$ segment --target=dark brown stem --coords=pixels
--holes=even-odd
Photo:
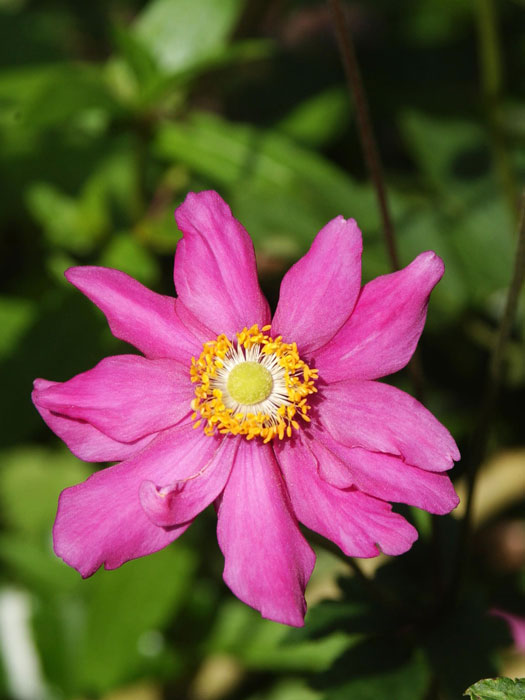
[[[394,271],[400,269],[400,262],[396,242],[393,223],[389,208],[382,166],[370,116],[368,104],[361,77],[351,33],[340,0],[328,0],[330,7],[341,56],[347,80],[350,96],[354,100],[360,139],[364,157],[375,191],[383,226],[384,237],[391,266]],[[419,355],[416,351],[408,366],[408,370],[417,399],[422,400],[424,381]]]
[[[516,253],[512,278],[508,291],[505,306],[492,353],[488,370],[488,374],[477,424],[473,434],[471,452],[467,473],[467,494],[465,500],[465,514],[463,520],[457,567],[457,577],[454,583],[455,591],[459,588],[465,567],[466,554],[470,537],[472,525],[472,510],[476,479],[479,467],[486,455],[492,415],[496,401],[504,367],[504,353],[518,305],[520,292],[525,278],[525,191],[522,196]]]
[[[370,117],[367,100],[362,81],[350,30],[341,5],[340,0],[328,0],[350,94],[354,101],[360,138],[364,156],[375,191],[381,216],[386,244],[392,268],[398,271],[400,264],[396,244],[392,219],[388,204],[382,166]]]

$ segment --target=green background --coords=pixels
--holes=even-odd
[[[480,678],[503,673],[525,674],[525,660],[513,651],[506,624],[487,614],[494,606],[525,616],[524,436],[525,371],[523,295],[505,354],[503,385],[490,421],[489,458],[481,471],[479,490],[483,496],[461,587],[453,585],[460,543],[458,518],[433,518],[414,509],[399,509],[419,527],[420,541],[407,556],[381,563],[374,577],[400,604],[381,604],[335,555],[319,549],[319,562],[308,591],[310,606],[304,630],[294,631],[267,621],[235,599],[221,580],[222,558],[215,540],[215,513],[206,511],[180,540],[165,551],[84,580],[52,555],[51,531],[59,490],[87,478],[93,468],[76,460],[40,420],[29,399],[33,378],[65,380],[106,356],[130,349],[111,337],[102,314],[64,280],[63,271],[71,265],[96,264],[122,269],[157,291],[172,295],[172,257],[179,237],[172,212],[190,190],[218,189],[254,238],[263,289],[274,306],[283,272],[307,249],[318,229],[337,214],[354,217],[364,233],[364,280],[390,271],[374,194],[361,154],[353,101],[346,90],[328,5],[321,2],[214,0],[96,0],[92,2],[5,0],[0,5],[0,185],[1,209],[0,381],[3,409],[0,424],[0,695],[11,700],[112,697],[133,700],[305,700],[336,699],[451,700]],[[429,248],[443,256],[447,273],[433,295],[419,354],[425,403],[454,434],[464,457],[453,473],[460,487],[469,461],[489,355],[502,314],[514,258],[519,194],[525,180],[525,5],[522,0],[365,0],[346,4],[383,161],[402,264]],[[12,650],[20,630],[26,634],[23,683],[13,670]],[[401,373],[390,381],[414,393],[408,374]]]

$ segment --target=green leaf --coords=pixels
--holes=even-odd
[[[478,203],[462,216],[451,222],[451,242],[457,253],[466,284],[475,303],[479,304],[486,301],[488,295],[500,289],[507,287],[510,281],[515,249],[514,236],[514,224],[506,206],[502,201],[493,197],[488,197]]]
[[[481,680],[471,686],[465,691],[464,696],[468,696],[473,700],[525,700],[525,679],[513,679],[502,677],[497,678]]]
[[[316,232],[337,214],[355,217],[364,231],[369,233],[378,229],[378,218],[374,192],[367,186],[358,185],[341,170],[316,153],[298,145],[285,136],[274,131],[264,131],[250,126],[230,123],[211,114],[197,113],[185,124],[163,124],[157,133],[156,150],[161,157],[184,163],[200,176],[204,176],[228,191],[228,198],[236,214],[243,222],[259,245],[274,253],[277,247],[291,257],[300,253],[310,244]]]
[[[160,74],[156,59],[143,41],[133,32],[127,28],[121,27],[117,27],[115,31],[115,38],[117,46],[120,50],[125,60],[131,69],[138,84],[147,85],[159,79]]]
[[[197,3],[193,0],[155,0],[148,4],[136,22],[134,28],[138,37],[144,45],[156,58],[159,64],[165,71],[173,73],[186,70],[206,59],[212,58],[226,46],[227,40],[238,18],[243,5],[242,0],[201,0]]]
[[[30,300],[4,296],[0,298],[0,327],[2,331],[0,334],[0,359],[2,359],[15,351],[16,346],[19,340],[34,320],[37,310],[35,304]]]
[[[162,662],[165,653],[162,631],[181,607],[188,592],[195,565],[195,554],[177,545],[146,558],[132,562],[114,572],[101,572],[84,582],[78,573],[61,562],[52,551],[51,530],[60,489],[85,479],[92,471],[69,453],[41,448],[21,448],[2,453],[3,468],[0,474],[0,500],[4,521],[11,532],[0,536],[0,560],[12,576],[25,585],[40,602],[35,615],[35,630],[44,666],[51,679],[78,695],[88,692],[103,692]]]
[[[464,26],[469,26],[472,15],[472,6],[469,0],[422,0],[413,7],[411,12],[406,15],[404,28],[410,38],[414,38],[421,45],[428,47],[457,40],[457,36],[461,34]]]
[[[103,356],[116,352],[122,348],[110,333],[105,318],[91,302],[69,285],[54,286],[48,278],[44,282],[45,294],[40,291],[44,288],[39,285],[35,291],[39,296],[38,311],[33,323],[19,340],[15,352],[8,355],[0,365],[0,384],[9,400],[9,410],[4,411],[0,434],[0,445],[7,447],[26,440],[34,440],[35,436],[50,439],[51,434],[29,399],[34,377],[43,377],[62,382],[96,364]],[[32,285],[34,271],[29,278]],[[54,443],[59,445],[59,439],[55,438]]]
[[[115,571],[100,571],[81,585],[86,600],[85,623],[79,644],[77,658],[79,687],[89,692],[103,692],[133,677],[147,661],[148,655],[158,653],[162,650],[163,638],[161,633],[184,603],[185,597],[188,593],[196,562],[194,554],[178,544],[149,556],[129,562]],[[158,641],[154,648],[151,644],[153,634]]]
[[[53,186],[45,183],[37,183],[28,188],[27,199],[28,207],[36,220],[41,224],[50,244],[54,247],[61,248],[79,254],[84,254],[94,247],[101,232],[100,225],[102,223],[99,217],[100,211],[93,207],[88,210],[91,215],[88,221],[83,217],[81,208],[76,200],[64,194]]]
[[[24,584],[29,590],[41,592],[44,597],[70,591],[77,587],[81,582],[77,573],[56,557],[51,547],[51,527],[44,541],[36,544],[23,535],[0,535],[0,559],[17,581]]]
[[[0,500],[4,520],[9,528],[23,534],[34,542],[49,541],[52,526],[56,511],[58,495],[63,488],[84,480],[92,472],[86,465],[65,450],[55,450],[33,447],[21,447],[1,453],[3,468],[0,474]]]
[[[347,127],[349,120],[349,103],[346,91],[338,86],[324,91],[304,101],[297,106],[283,119],[275,126],[278,130],[299,142],[311,146],[318,147],[329,143]]]
[[[92,251],[111,229],[112,216],[119,212],[124,217],[130,217],[131,202],[135,186],[132,156],[129,150],[117,148],[99,163],[98,167],[85,182],[77,198],[66,194],[54,186],[44,182],[37,182],[28,187],[26,197],[29,210],[42,227],[45,235],[51,247],[79,255],[84,255]]]
[[[486,136],[478,123],[463,120],[438,118],[417,112],[406,112],[401,119],[401,128],[412,156],[430,185],[435,191],[445,195],[459,206],[465,206],[464,197],[484,190],[490,177],[490,155],[486,143]]]
[[[104,250],[99,260],[100,265],[108,267],[116,268],[130,275],[144,284],[149,285],[157,281],[159,274],[159,270],[157,261],[150,251],[146,248],[134,237],[134,232],[126,232],[118,233],[112,236],[108,244]]]
[[[437,314],[430,312],[428,322],[433,323],[442,318],[449,319],[460,314],[464,310],[472,291],[466,283],[465,278],[465,273],[454,236],[455,231],[451,231],[450,223],[434,209],[430,201],[426,200],[424,205],[420,203],[407,211],[405,215],[400,217],[397,227],[398,238],[403,264],[407,264],[423,251],[432,250],[442,257],[445,263],[445,274],[431,295],[431,308],[436,310]],[[380,274],[380,269],[372,270],[373,276]]]
[[[341,653],[352,641],[349,636],[343,633],[335,633],[318,640],[308,640],[290,641],[286,638],[291,632],[284,626],[261,618],[259,613],[232,599],[222,607],[210,639],[210,649],[214,652],[228,653],[241,660],[244,665],[251,669],[271,669],[319,671],[327,669]]]
[[[26,149],[31,147],[32,143],[23,143],[28,137],[53,126],[68,131],[81,124],[85,114],[95,111],[111,114],[119,111],[118,106],[110,94],[104,81],[102,69],[94,64],[64,63],[17,68],[0,72],[0,103],[3,107],[4,117],[0,122],[10,139],[21,140],[19,146]],[[6,145],[9,150],[13,147],[8,139]]]
[[[308,687],[305,681],[297,678],[280,680],[270,690],[261,692],[250,696],[247,700],[322,700],[323,695],[315,691]]]
[[[506,288],[510,280],[515,245],[513,233],[514,225],[504,202],[491,193],[482,198],[473,197],[470,206],[463,206],[453,213],[435,206],[429,199],[408,207],[397,222],[398,239],[403,263],[407,263],[423,250],[432,249],[441,256],[445,263],[445,275],[432,294],[431,303],[438,311],[438,317],[430,313],[429,322],[458,316],[469,304],[486,308],[491,296]],[[379,274],[380,270],[375,268],[374,273]]]

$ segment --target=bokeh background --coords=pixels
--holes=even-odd
[[[460,507],[455,515],[437,519],[415,509],[399,509],[419,527],[420,540],[411,553],[394,561],[383,557],[363,564],[368,575],[401,598],[404,608],[384,606],[336,555],[320,548],[317,568],[307,592],[310,608],[305,629],[293,631],[266,620],[234,598],[222,581],[222,558],[214,534],[215,516],[210,508],[170,549],[84,581],[52,554],[51,531],[59,491],[87,477],[93,468],[75,459],[43,424],[29,400],[33,377],[63,380],[94,365],[102,356],[132,351],[111,336],[101,313],[64,281],[63,272],[70,265],[97,264],[124,270],[155,290],[171,295],[173,254],[179,235],[172,212],[190,190],[218,189],[253,236],[264,291],[275,305],[282,274],[308,247],[319,227],[338,214],[356,218],[364,234],[364,280],[390,271],[374,194],[361,153],[353,102],[346,89],[328,6],[324,2],[291,0],[1,0],[0,5],[0,282],[0,381],[3,409],[0,424],[0,697],[12,700],[104,698],[108,700],[335,700],[339,699],[450,700],[480,678],[496,674],[525,675],[525,657],[515,647],[505,623],[487,613],[495,607],[525,617],[525,369],[523,296],[505,353],[503,385],[491,416],[487,455],[479,474],[471,548],[460,551]],[[402,264],[430,248],[445,258],[446,275],[433,295],[419,355],[424,402],[455,435],[464,457],[454,476],[461,494],[489,358],[502,313],[514,257],[520,193],[525,181],[525,3],[521,0],[361,0],[346,4],[382,157]],[[414,393],[408,373],[388,380]],[[454,591],[458,555],[466,574]]]

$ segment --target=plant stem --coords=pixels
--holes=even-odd
[[[494,0],[477,0],[477,13],[476,11],[481,77],[482,91],[486,107],[492,154],[496,172],[500,181],[502,189],[514,220],[518,211],[518,190],[513,166],[506,147],[505,136],[501,127],[502,60],[498,32],[498,24]]]
[[[488,369],[488,373],[477,425],[472,438],[472,447],[467,472],[467,494],[465,500],[465,514],[463,519],[456,576],[453,587],[458,592],[465,565],[466,554],[471,533],[473,498],[478,470],[486,455],[492,415],[502,377],[504,366],[504,353],[518,305],[520,292],[525,278],[525,191],[522,196],[520,217],[516,252],[511,282],[508,291],[504,310],[499,327]]]
[[[383,169],[371,121],[368,104],[352,39],[350,29],[346,20],[340,0],[328,0],[349,90],[350,96],[354,102],[356,111],[359,134],[364,157],[375,191],[383,226],[384,236],[391,267],[395,271],[400,269],[400,261],[398,253],[393,222],[390,212],[383,173]],[[416,350],[407,368],[417,399],[422,400],[424,381],[419,354]]]
[[[332,15],[333,22],[350,94],[354,101],[361,144],[365,161],[375,190],[382,221],[385,240],[392,268],[398,271],[400,264],[396,244],[392,219],[388,204],[382,166],[370,117],[367,99],[361,77],[350,30],[343,11],[340,0],[328,0]]]

